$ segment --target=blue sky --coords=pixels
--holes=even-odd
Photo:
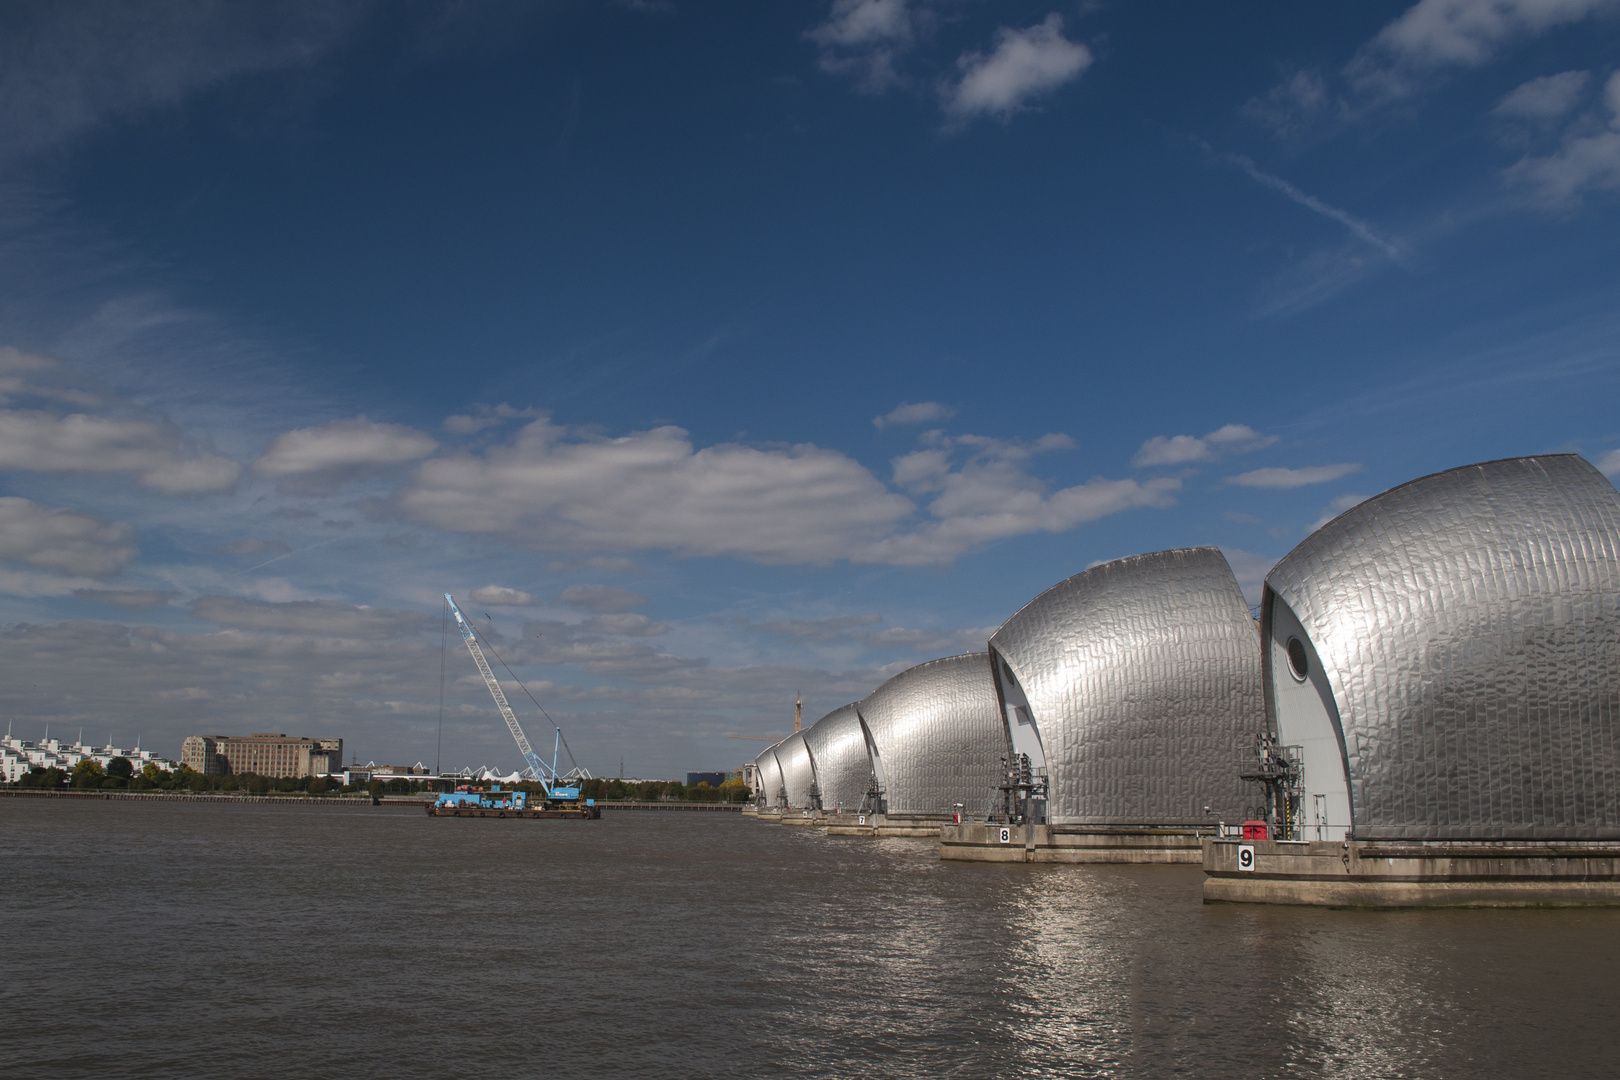
[[[1570,450],[1619,475],[1620,260],[1615,259],[1620,162],[1620,3],[1585,0],[1448,0],[1329,7],[864,0],[792,3],[285,3],[0,3],[0,704],[20,735],[63,732],[175,752],[186,733],[270,730],[343,736],[361,760],[433,763],[439,750],[441,593],[455,591],[594,771],[661,775],[736,765],[758,749],[726,734],[788,731],[796,691],[810,721],[911,664],[972,648],[1035,593],[1099,560],[1194,543],[1224,547],[1247,591],[1319,522],[1364,497],[1431,471],[1495,457]],[[443,764],[514,767],[520,762],[463,651],[447,655]]]

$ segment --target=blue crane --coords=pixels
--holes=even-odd
[[[545,790],[548,801],[578,801],[581,789],[576,785],[564,785],[555,765],[561,740],[560,728],[556,729],[552,762],[548,766],[532,748],[488,663],[478,642],[476,634],[455,603],[452,595],[447,593],[445,598],[456,621],[460,632],[500,712],[524,757],[538,781]]]

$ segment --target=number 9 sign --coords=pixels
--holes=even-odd
[[[1241,845],[1238,848],[1238,867],[1240,871],[1252,872],[1255,868],[1255,850],[1253,846]]]

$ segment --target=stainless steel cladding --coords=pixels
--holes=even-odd
[[[793,809],[803,809],[811,806],[812,792],[816,779],[803,732],[796,732],[783,740],[773,748],[781,770],[787,806]]]
[[[756,802],[762,806],[773,808],[781,806],[785,795],[784,779],[782,770],[775,754],[775,745],[760,754],[756,761],[761,786],[755,795]]]
[[[1010,744],[1048,774],[1047,820],[1054,824],[1190,824],[1240,820],[1245,806],[1256,799],[1239,777],[1265,724],[1258,630],[1230,567],[1218,548],[1200,547],[1139,555],[1096,566],[1045,591],[1008,620],[990,640]]]
[[[946,815],[960,802],[975,814],[984,812],[1001,777],[1000,760],[1006,752],[1006,737],[999,716],[987,654],[982,652],[931,661],[903,671],[880,686],[856,707],[870,740],[873,767],[884,790],[889,815]]]
[[[1281,742],[1307,745],[1305,837],[1313,838],[1313,805],[1326,807],[1332,839],[1348,830],[1357,839],[1616,839],[1620,831],[1620,494],[1594,467],[1571,454],[1476,464],[1418,479],[1356,506],[1311,535],[1270,572],[1266,587],[1266,689]]]
[[[856,704],[852,703],[830,712],[805,731],[804,735],[811,757],[819,790],[821,807],[825,810],[859,810],[871,785],[872,773],[870,759]]]

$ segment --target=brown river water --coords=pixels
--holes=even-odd
[[[0,799],[0,1075],[22,1077],[542,1077],[1612,1077],[1620,1074],[1620,910],[1355,911],[1202,905],[1197,868],[944,864],[927,841],[842,839],[725,814],[607,810],[599,822],[429,818],[417,809]]]

